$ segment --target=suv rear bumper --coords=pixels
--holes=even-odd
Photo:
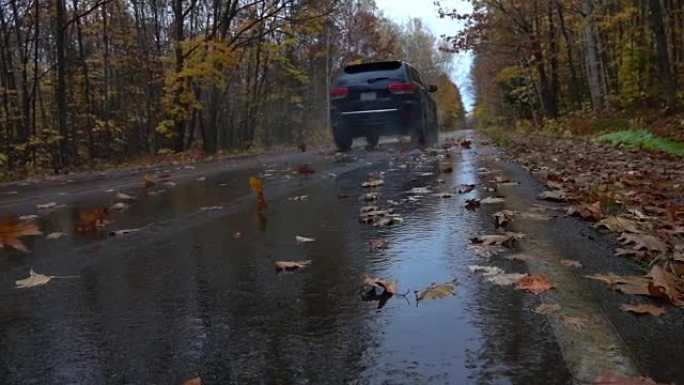
[[[331,122],[334,130],[345,130],[353,137],[358,137],[365,136],[370,129],[379,135],[400,135],[409,134],[418,129],[419,123],[420,110],[416,108],[414,103],[406,103],[398,108],[390,108],[350,111],[341,111],[335,107],[330,108],[331,118]]]

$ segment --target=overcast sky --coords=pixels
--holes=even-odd
[[[417,17],[421,18],[434,35],[438,37],[442,35],[453,36],[464,26],[461,22],[447,18],[440,19],[437,11],[437,7],[433,4],[435,0],[376,0],[377,6],[382,10],[384,15],[398,23],[403,23],[412,17]],[[469,54],[454,55],[454,70],[451,75],[452,79],[459,87],[467,110],[471,110],[473,99],[472,91],[469,82],[469,72],[473,57]],[[468,12],[472,8],[467,0],[442,0],[441,2],[444,7],[450,9],[455,8],[464,13]]]

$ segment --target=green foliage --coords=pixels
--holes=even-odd
[[[628,149],[640,148],[648,151],[661,152],[675,155],[684,156],[684,143],[679,142],[655,136],[647,130],[642,129],[640,130],[626,130],[602,135],[596,138],[597,141],[610,143],[616,145],[621,145]]]

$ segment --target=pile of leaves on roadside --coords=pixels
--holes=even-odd
[[[619,245],[616,249],[616,255],[632,257],[644,263],[656,263],[677,277],[684,277],[684,166],[684,160],[679,156],[649,152],[637,149],[629,150],[610,145],[595,142],[532,136],[512,138],[510,152],[523,166],[545,182],[549,190],[541,194],[539,198],[567,203],[567,214],[593,222],[595,227],[616,233]]]

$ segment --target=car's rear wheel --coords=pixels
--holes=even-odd
[[[379,141],[379,135],[377,131],[371,129],[366,132],[366,138],[367,146],[366,144],[367,149],[372,149],[376,147]]]
[[[333,130],[333,136],[334,142],[339,151],[345,152],[349,150],[352,145],[353,139],[347,130],[343,128],[338,128]]]

